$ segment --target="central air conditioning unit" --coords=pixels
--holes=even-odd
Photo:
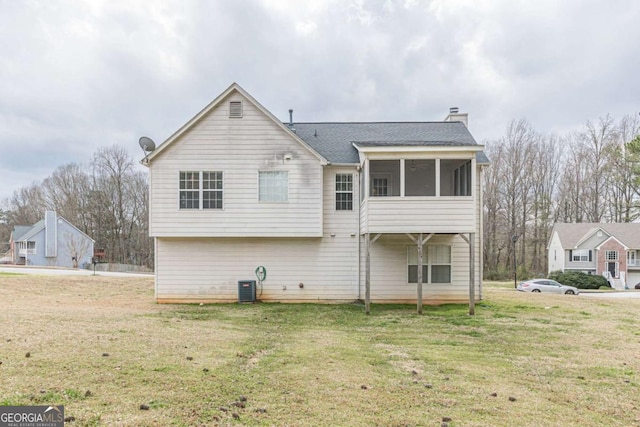
[[[256,280],[243,280],[238,282],[238,302],[242,303],[245,302],[256,302]]]

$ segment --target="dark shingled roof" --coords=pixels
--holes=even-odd
[[[294,123],[294,128],[297,135],[316,151],[330,162],[337,164],[356,164],[360,162],[357,150],[353,145],[366,146],[467,146],[478,145],[464,124],[459,122],[341,122]],[[479,163],[488,164],[489,160],[483,152],[478,152],[476,158]]]

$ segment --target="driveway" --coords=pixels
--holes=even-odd
[[[94,275],[93,270],[75,269],[52,268],[38,267],[12,266],[0,266],[0,272],[21,274],[44,275],[83,275],[87,276]],[[124,273],[118,272],[96,271],[95,275],[100,276],[125,277],[153,277],[153,274],[139,273]]]
[[[585,296],[591,298],[605,298],[628,299],[640,299],[640,291],[620,291],[618,292],[582,292],[578,295]]]

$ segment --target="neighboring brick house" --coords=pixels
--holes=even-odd
[[[640,282],[640,224],[636,223],[559,223],[554,225],[548,247],[548,272],[573,270],[605,276],[613,287],[620,289],[631,287]]]

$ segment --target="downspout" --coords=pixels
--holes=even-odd
[[[479,236],[478,234],[479,244],[477,250],[478,254],[481,255],[477,261],[479,264],[479,299],[483,301],[483,287],[484,265],[484,202],[483,198],[484,180],[484,165],[476,169],[479,170],[479,182],[477,188],[479,188],[478,192],[479,204],[479,214],[480,218],[479,225]]]
[[[357,211],[358,218],[357,239],[358,237],[357,266],[357,270],[358,300],[362,302],[361,289],[361,274],[362,270],[361,249],[362,242],[361,233],[361,213],[362,205],[363,201],[361,201],[361,193],[363,190],[361,187],[362,180],[361,179],[362,168],[358,165],[356,168],[358,181],[358,213]]]

